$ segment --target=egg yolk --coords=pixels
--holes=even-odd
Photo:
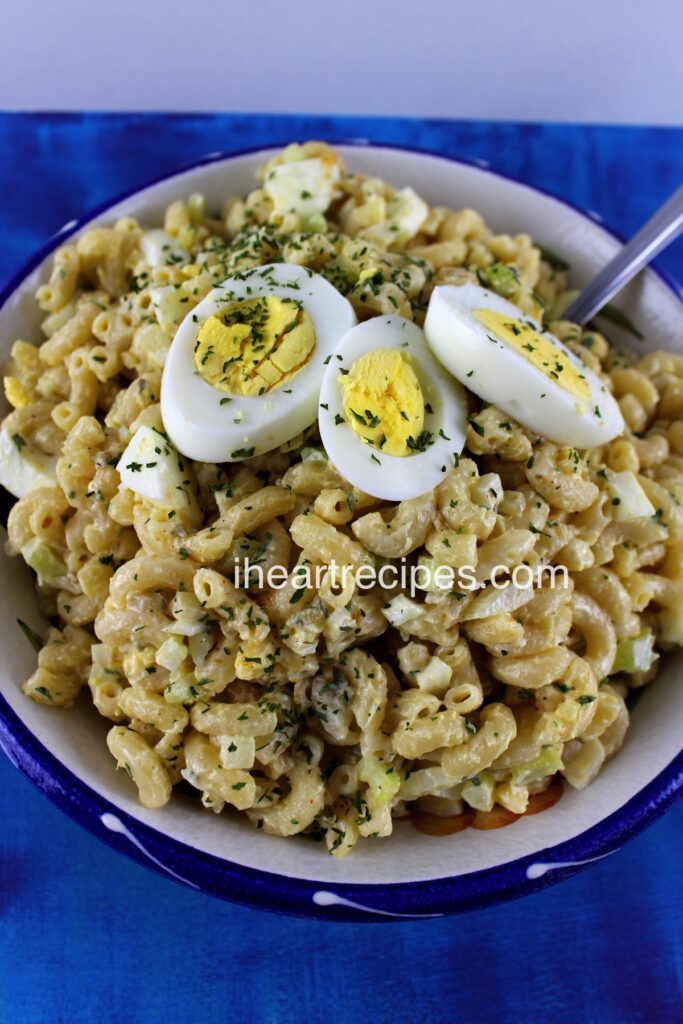
[[[20,409],[31,403],[31,398],[30,394],[24,385],[15,377],[5,376],[4,383],[5,396],[14,409]]]
[[[364,442],[389,455],[404,456],[423,450],[427,442],[427,435],[424,428],[425,404],[420,384],[406,354],[397,349],[386,348],[368,351],[353,363],[348,373],[338,378],[343,395],[343,410],[346,421]]]
[[[563,351],[553,344],[551,339],[537,331],[530,322],[518,319],[511,319],[504,314],[494,312],[486,308],[473,310],[474,317],[496,338],[511,346],[529,362],[581,403],[586,404],[590,398],[590,387],[585,377]]]
[[[273,296],[262,296],[236,302],[204,321],[198,332],[194,353],[194,363],[198,374],[216,389],[235,395],[258,396],[279,387],[288,381],[309,362],[316,345],[315,329],[310,318],[298,300]]]

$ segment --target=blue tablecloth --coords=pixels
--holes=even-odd
[[[561,1022],[662,1024],[681,1019],[683,883],[680,862],[683,803],[623,850],[567,882],[517,902],[444,921],[366,926],[317,923],[254,912],[212,900],[148,872],[95,841],[53,808],[0,755],[0,1024],[203,1022],[262,1024],[329,1021],[408,1022],[419,1024]],[[494,167],[597,211],[620,232],[631,233],[683,179],[683,130],[281,116],[0,115],[0,193],[3,197],[0,279],[5,279],[50,232],[107,197],[208,152],[296,139],[362,137],[491,161]],[[660,263],[683,280],[683,245],[664,254]]]

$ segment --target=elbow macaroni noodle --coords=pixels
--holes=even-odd
[[[490,812],[496,803],[517,814],[558,772],[578,790],[587,786],[622,744],[628,725],[628,693],[653,678],[659,653],[683,642],[683,357],[659,351],[640,358],[612,349],[603,336],[552,316],[563,307],[564,273],[547,263],[528,235],[493,235],[476,211],[432,208],[416,235],[388,236],[384,217],[395,190],[383,182],[349,173],[324,144],[306,143],[303,156],[327,155],[341,165],[340,195],[311,231],[294,214],[275,215],[268,195],[260,188],[209,218],[197,198],[169,206],[164,225],[179,249],[160,267],[144,263],[140,226],[129,217],[108,228],[93,228],[55,253],[51,277],[37,292],[45,339],[39,347],[16,341],[4,382],[13,410],[3,426],[19,442],[56,459],[56,478],[15,503],[8,520],[9,550],[16,555],[40,543],[53,559],[38,566],[39,603],[52,622],[25,694],[48,707],[68,708],[87,685],[97,711],[113,723],[106,741],[117,766],[126,769],[145,807],[163,807],[178,783],[199,791],[205,809],[244,811],[255,828],[283,837],[306,831],[336,856],[348,853],[360,837],[388,837],[395,819],[415,809],[450,815],[468,808]],[[372,498],[344,480],[321,452],[315,426],[278,450],[235,465],[187,464],[197,501],[164,511],[120,486],[116,463],[134,431],[143,424],[162,431],[159,404],[161,370],[177,323],[212,287],[233,273],[275,259],[299,263],[320,272],[348,297],[360,318],[395,311],[421,324],[434,285],[467,281],[497,260],[515,269],[515,303],[534,315],[542,304],[554,330],[609,382],[627,423],[623,436],[591,452],[559,447],[506,420],[492,405],[473,409],[465,455],[433,492],[394,505]],[[402,561],[458,570],[470,565],[478,590],[407,590],[399,581],[362,588],[360,575]],[[634,475],[655,513],[620,518],[610,479],[620,471]],[[565,567],[565,580],[495,586],[497,571]],[[251,565],[280,575],[281,586],[258,585],[239,569]],[[305,568],[347,567],[350,573],[313,577]]]

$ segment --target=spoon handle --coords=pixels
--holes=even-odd
[[[564,318],[580,324],[586,323],[644,267],[683,231],[683,186],[681,186],[656,212],[580,294],[563,314]]]

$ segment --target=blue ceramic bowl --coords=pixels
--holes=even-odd
[[[0,556],[6,600],[0,612],[3,640],[0,679],[0,745],[12,762],[56,804],[90,832],[142,864],[195,889],[256,908],[325,919],[376,921],[435,917],[506,900],[547,886],[610,854],[661,814],[683,784],[683,689],[677,685],[683,655],[665,658],[658,679],[639,698],[624,748],[584,793],[567,792],[554,808],[494,832],[469,830],[447,837],[426,836],[400,821],[390,839],[363,845],[343,861],[329,857],[310,840],[267,837],[236,816],[205,814],[191,798],[179,794],[162,812],[140,808],[125,773],[115,773],[104,740],[106,725],[84,699],[68,712],[56,712],[30,702],[21,693],[21,683],[33,670],[35,654],[15,623],[18,617],[40,630],[31,577],[23,562]],[[410,184],[432,204],[477,208],[496,231],[526,232],[570,261],[576,282],[584,282],[614,254],[620,242],[591,215],[483,167],[414,151],[356,144],[339,147],[350,167],[402,186]],[[38,338],[39,316],[32,298],[55,248],[92,223],[108,223],[128,213],[147,225],[159,224],[170,200],[203,191],[210,207],[253,188],[255,168],[271,154],[263,151],[228,156],[216,154],[102,207],[93,215],[67,225],[18,273],[0,297],[0,336],[8,350],[13,337]],[[619,307],[648,334],[642,349],[668,348],[680,333],[681,297],[674,285],[648,270],[620,296]],[[609,332],[616,341],[632,345],[634,340],[611,326]]]

